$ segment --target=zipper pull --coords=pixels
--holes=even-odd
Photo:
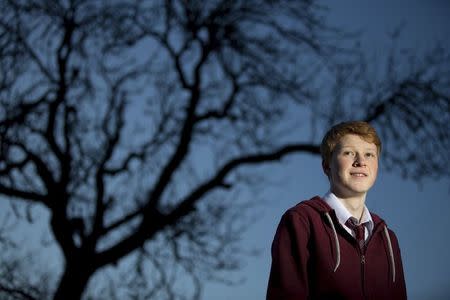
[[[363,254],[361,257],[361,264],[365,264],[365,257]]]

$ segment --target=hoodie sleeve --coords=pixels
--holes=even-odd
[[[306,217],[302,216],[293,210],[289,210],[282,217],[277,229],[272,246],[272,262],[267,291],[267,300],[283,299],[286,300],[299,300],[308,298],[308,278],[307,265],[309,257],[309,252],[307,246],[310,232],[309,231],[308,221]]]

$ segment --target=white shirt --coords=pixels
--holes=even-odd
[[[338,197],[331,192],[329,192],[323,196],[323,200],[335,211],[337,219],[344,229],[355,238],[355,234],[352,229],[347,226],[346,223],[349,218],[355,219],[352,215],[347,209]],[[365,234],[365,240],[367,240],[373,231],[374,223],[369,212],[368,208],[364,205],[362,217],[360,223],[367,223]],[[358,223],[356,219],[356,225]]]

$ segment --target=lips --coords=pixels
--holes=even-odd
[[[363,172],[350,172],[351,177],[352,176],[359,177],[367,177],[368,175],[367,173]]]

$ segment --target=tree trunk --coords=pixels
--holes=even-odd
[[[81,299],[82,294],[86,288],[88,282],[95,270],[89,267],[89,264],[86,259],[80,259],[78,260],[73,260],[66,262],[66,266],[63,274],[60,280],[59,285],[54,295],[53,300],[77,300]]]

